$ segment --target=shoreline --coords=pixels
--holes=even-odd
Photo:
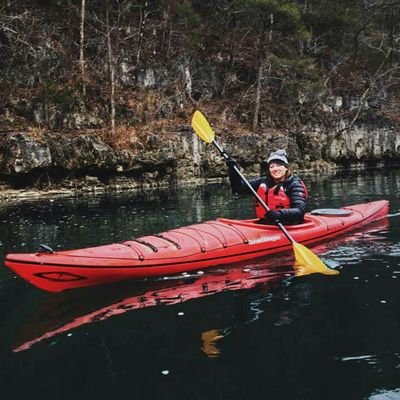
[[[169,188],[192,187],[197,187],[210,184],[215,184],[229,182],[225,176],[220,178],[214,178],[206,179],[202,178],[183,181],[172,184],[168,182],[162,182],[155,184],[138,184],[133,180],[131,184],[117,185],[113,184],[107,185],[91,185],[83,184],[78,187],[73,188],[60,186],[56,187],[51,187],[47,189],[31,188],[27,188],[15,189],[4,185],[0,185],[0,208],[5,205],[16,204],[21,202],[46,199],[68,198],[86,196],[119,193],[132,193],[149,192],[155,190],[166,190]]]
[[[93,180],[77,180],[73,182],[69,181],[64,184],[53,185],[46,188],[25,187],[17,189],[6,183],[0,181],[0,208],[6,205],[22,203],[26,201],[33,201],[45,199],[49,199],[68,198],[97,195],[123,193],[133,193],[148,192],[158,190],[168,190],[168,188],[183,188],[197,187],[214,184],[228,183],[228,176],[220,176],[222,177],[204,178],[193,178],[176,182],[161,181],[156,183],[145,183],[135,180],[131,180],[127,178],[117,183],[108,184],[100,183],[97,179]],[[314,170],[300,170],[294,172],[307,180],[323,180],[331,178],[342,173],[367,173],[381,168],[354,168],[346,169],[337,167],[321,172],[317,172]],[[252,176],[247,177],[252,179]]]

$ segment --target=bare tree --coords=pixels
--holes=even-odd
[[[112,41],[112,35],[113,29],[110,23],[110,6],[108,0],[106,2],[106,17],[107,37],[106,35],[107,41],[107,51],[109,72],[110,84],[110,114],[111,132],[114,137],[115,133],[115,118],[116,114],[115,99],[115,88],[116,84],[115,79],[115,65],[113,52]]]
[[[142,1],[141,3],[140,10],[139,31],[138,36],[138,40],[136,58],[136,62],[138,66],[139,64],[141,55],[142,47],[143,42],[144,30],[146,23],[146,21],[149,15],[149,11],[147,9],[148,5],[148,1]]]
[[[85,28],[85,0],[81,0],[80,26],[80,56],[79,61],[81,73],[82,87],[82,92],[85,97],[86,94],[85,73],[85,60],[84,56],[85,36]]]
[[[260,108],[263,73],[263,69],[265,60],[265,44],[266,26],[263,22],[263,28],[260,34],[259,40],[258,61],[258,70],[257,77],[256,94],[253,121],[252,127],[253,131],[256,131],[258,124]],[[269,33],[269,41],[273,40],[272,39],[272,33],[273,15],[271,12],[270,17],[271,25],[271,29]]]

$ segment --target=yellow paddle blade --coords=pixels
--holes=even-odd
[[[295,258],[295,264],[294,268],[297,276],[307,275],[315,273],[319,273],[327,275],[335,275],[339,274],[339,271],[330,268],[325,265],[312,251],[308,249],[304,246],[298,243],[293,243],[293,247]]]
[[[197,110],[193,115],[191,124],[193,129],[196,133],[203,141],[207,143],[211,143],[214,139],[215,135],[210,125],[207,120],[201,112]]]

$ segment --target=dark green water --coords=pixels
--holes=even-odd
[[[174,279],[160,279],[149,282],[133,282],[60,294],[44,293],[16,277],[4,267],[0,268],[0,387],[2,398],[19,399],[35,398],[70,399],[134,398],[147,399],[400,399],[400,215],[400,171],[375,171],[307,182],[311,193],[310,208],[335,207],[385,198],[391,203],[389,225],[381,224],[312,249],[319,255],[339,264],[340,276],[293,277],[289,258],[284,255],[256,262]],[[160,191],[139,195],[95,196],[76,199],[57,199],[0,207],[0,263],[7,252],[36,251],[40,243],[63,249],[108,243],[218,217],[252,217],[252,200],[248,198],[232,198],[227,185],[212,185],[204,188]]]

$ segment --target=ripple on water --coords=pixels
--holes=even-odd
[[[392,257],[400,257],[400,243],[395,243],[387,249],[386,255]]]
[[[381,239],[383,238],[374,238],[374,240],[355,240],[338,245],[331,248],[323,255],[339,262],[349,264],[358,263],[361,259],[365,259],[367,258],[372,260],[374,256],[378,256],[379,260],[382,261],[381,255],[385,255],[385,257],[400,257],[400,243],[391,243]]]
[[[357,363],[361,362],[365,362],[369,364],[376,364],[378,363],[378,359],[377,355],[358,355],[354,356],[340,357],[340,361],[345,362],[357,362]]]
[[[393,400],[400,399],[400,388],[396,388],[398,389],[390,390],[377,390],[372,393],[368,399],[371,400]]]

